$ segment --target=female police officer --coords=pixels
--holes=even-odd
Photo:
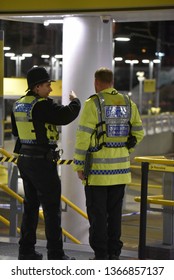
[[[17,163],[23,183],[25,196],[24,201],[24,210],[21,227],[21,234],[19,242],[19,254],[18,259],[26,260],[29,259],[42,259],[43,255],[35,251],[36,237],[36,232],[38,221],[39,206],[42,205],[45,222],[45,231],[47,242],[47,255],[48,259],[70,259],[64,253],[62,240],[61,217],[60,203],[61,193],[61,185],[59,177],[57,173],[57,154],[55,150],[57,146],[58,134],[56,126],[61,125],[66,125],[75,120],[79,113],[80,109],[80,102],[75,93],[71,92],[69,97],[71,102],[66,106],[56,104],[52,99],[48,97],[51,90],[51,80],[45,68],[41,67],[34,67],[28,71],[27,76],[28,87],[27,94],[15,102],[11,118],[12,120],[12,131],[13,135],[18,137],[17,145],[14,151],[19,153],[19,157]]]

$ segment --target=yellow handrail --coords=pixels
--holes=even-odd
[[[0,188],[2,189],[8,194],[19,201],[21,203],[23,203],[23,198],[16,193],[7,186],[2,184],[0,184]]]
[[[132,169],[141,169],[141,166],[139,165],[135,165],[131,164],[130,167]]]
[[[7,157],[12,157],[12,154],[11,154],[4,149],[2,148],[0,148],[0,153]]]
[[[87,219],[88,219],[87,214],[84,212],[78,207],[69,200],[64,196],[62,195],[61,197],[62,201],[63,201],[68,204],[68,205],[82,216]],[[6,158],[2,159],[2,162],[5,162],[6,160],[7,157],[8,158],[8,162],[12,162],[16,164],[16,161],[13,161],[13,159],[17,158],[12,155],[5,150],[1,148],[0,149],[0,153],[4,155]],[[66,160],[65,163],[66,165]],[[59,161],[58,162],[59,164]]]
[[[9,227],[10,225],[10,221],[5,218],[1,215],[0,216],[0,220],[1,222]],[[17,226],[17,232],[20,233],[20,230]]]
[[[5,120],[3,121],[4,127],[4,133],[8,133],[12,132],[12,128],[5,128],[6,123],[7,124],[11,124],[11,121]]]
[[[174,165],[174,160],[172,159],[167,159],[167,157],[163,156],[145,156],[143,157],[135,157],[134,160],[138,162],[146,162],[155,164],[168,165]]]
[[[11,196],[16,199],[21,203],[23,203],[23,198],[17,194],[7,186],[2,184],[0,184],[0,188],[2,189]],[[81,244],[81,242],[69,233],[66,230],[62,229],[63,234],[66,236],[75,243],[77,244]],[[42,211],[39,211],[39,217],[44,220],[44,217]]]
[[[88,217],[86,213],[84,212],[78,207],[65,197],[66,196],[61,195],[61,197],[62,201],[63,201],[71,207],[77,212],[85,218],[88,219]]]
[[[169,206],[174,206],[174,201],[172,200],[166,200],[162,199],[163,197],[163,195],[159,195],[155,196],[147,196],[147,203],[150,204],[150,203],[155,204]],[[133,199],[137,202],[140,202],[141,200],[141,198],[140,197],[136,197]]]

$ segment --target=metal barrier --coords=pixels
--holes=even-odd
[[[6,219],[6,218],[1,215],[0,216],[0,221],[7,226],[10,227],[10,221]],[[20,230],[17,226],[17,232],[20,233]]]
[[[138,201],[140,201],[140,219],[139,242],[139,248],[138,253],[139,259],[145,259],[148,254],[153,258],[153,255],[159,259],[167,257],[167,259],[174,258],[174,246],[173,248],[174,242],[173,238],[174,232],[174,221],[173,208],[171,212],[163,210],[163,243],[161,247],[157,246],[153,246],[152,255],[150,251],[150,247],[146,246],[146,235],[147,213],[147,203],[160,204],[167,207],[174,207],[173,177],[174,179],[174,162],[173,158],[168,158],[164,156],[150,156],[148,157],[135,157],[134,160],[141,163],[142,174],[141,181],[141,197],[135,198]],[[163,190],[164,192],[164,196],[148,196],[148,174],[150,170],[164,172],[166,179],[164,176],[164,186]]]
[[[5,185],[0,184],[0,188],[2,189],[8,194],[20,203],[22,204],[23,202],[23,198],[20,196],[15,192]],[[63,234],[67,237],[72,241],[77,244],[81,244],[81,242],[69,233],[64,229],[62,229]],[[1,215],[0,220],[5,224],[10,227],[11,227],[11,225],[10,221],[9,221],[3,217]],[[44,219],[43,212],[41,209],[39,212],[39,216],[43,221]],[[20,230],[18,227],[17,230],[18,234],[20,231]],[[68,202],[67,198],[66,200],[65,198],[64,201]]]
[[[144,129],[146,135],[151,135],[169,131],[174,132],[174,114],[172,113],[161,113],[163,114],[151,115],[146,115],[142,116],[142,120]]]
[[[129,213],[129,216],[140,214],[140,224],[139,247],[139,259],[144,258],[145,243],[146,237],[145,233],[146,227],[146,213],[144,213],[144,209],[148,210],[147,209],[147,203],[152,203],[155,201],[156,204],[162,204],[164,201],[164,205],[166,205],[162,196],[155,197],[151,197],[144,196],[145,191],[147,191],[147,185],[145,189],[143,184],[149,181],[146,177],[147,173],[144,177],[144,164],[146,167],[146,162],[143,161],[150,160],[150,165],[148,161],[148,171],[151,170],[167,172],[174,172],[174,166],[171,165],[170,167],[168,164],[170,161],[164,157],[155,157],[155,162],[153,157],[143,157],[137,158],[136,156],[135,161],[137,162],[141,162],[143,167],[136,165],[131,165],[131,169],[142,169],[142,178],[141,185],[133,182],[129,184],[130,188],[132,186],[141,187],[141,197],[136,197],[135,200],[141,203],[141,211],[137,212]],[[13,189],[14,182],[13,179],[10,188],[0,183],[0,188],[2,189],[21,203],[23,202],[22,197],[15,193]],[[5,156],[0,157],[0,160],[2,163],[7,162],[16,164],[17,157],[10,154],[6,151],[0,148],[0,152]],[[62,195],[61,198],[64,202],[81,215],[86,219],[88,219],[87,214]],[[80,241],[68,233],[63,229],[63,234],[73,241],[75,243],[80,244]],[[57,162],[59,165],[63,164],[68,165],[72,164],[73,160],[64,160],[62,159]],[[15,212],[13,212],[13,217],[10,218],[13,222],[10,227],[11,228],[10,232],[14,235],[14,230]],[[161,188],[161,186],[150,184],[148,186],[150,188]],[[173,201],[168,201],[167,206],[173,206]],[[41,210],[39,213],[41,219],[43,219],[43,214]],[[13,204],[14,209],[17,209],[17,206],[13,200],[14,206]],[[162,158],[166,165],[160,163]],[[146,204],[146,208],[144,208],[144,204],[144,200]],[[146,181],[143,181],[145,176]],[[9,165],[11,166],[15,167],[15,165]],[[171,162],[174,165],[174,161]],[[144,198],[145,197],[145,201]]]
[[[0,184],[0,188],[2,189],[13,198],[11,200],[11,205],[14,211],[10,211],[10,222],[8,223],[6,219],[2,217],[1,222],[5,221],[5,224],[9,226],[10,230],[11,236],[15,236],[16,234],[16,228],[18,232],[18,230],[16,226],[16,214],[18,210],[17,209],[17,201],[22,204],[23,202],[23,198],[16,193],[17,192],[18,176],[17,167],[15,166],[11,166],[8,171],[8,174],[10,187],[7,186],[3,184]],[[14,156],[9,153],[5,150],[4,149],[0,149],[0,153],[6,156],[0,157],[0,161],[3,163],[3,162],[7,162],[16,164],[18,158]],[[88,219],[87,214],[65,197],[65,196],[61,195],[61,200],[63,201],[79,214],[85,218],[86,219]],[[62,229],[63,234],[76,244],[81,244],[81,242],[69,233],[64,229]],[[68,165],[72,163],[72,160],[58,160],[57,164],[66,164]],[[43,212],[39,210],[39,217],[44,220]]]

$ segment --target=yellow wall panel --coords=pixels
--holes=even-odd
[[[136,0],[104,0],[86,1],[76,0],[72,1],[66,0],[58,0],[60,1],[55,0],[45,1],[43,4],[43,0],[29,0],[31,1],[17,0],[14,1],[10,0],[1,0],[0,9],[0,13],[5,12],[7,13],[12,12],[28,12],[32,11],[37,12],[46,11],[44,12],[53,11],[93,11],[111,9],[111,10],[122,9],[136,8],[167,7],[174,6],[174,0],[148,0],[144,1]]]
[[[4,96],[5,98],[18,96],[22,96],[26,94],[27,84],[27,80],[24,78],[4,78]],[[59,81],[53,82],[52,82],[51,86],[53,91],[51,92],[50,96],[61,96],[62,94],[62,82],[60,79]]]
[[[0,96],[3,96],[3,83],[4,67],[4,54],[3,50],[4,42],[4,35],[3,31],[0,30]]]

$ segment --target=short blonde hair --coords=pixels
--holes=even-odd
[[[110,69],[103,67],[101,68],[99,68],[95,73],[95,79],[99,80],[104,83],[112,83],[113,81],[113,73]]]

